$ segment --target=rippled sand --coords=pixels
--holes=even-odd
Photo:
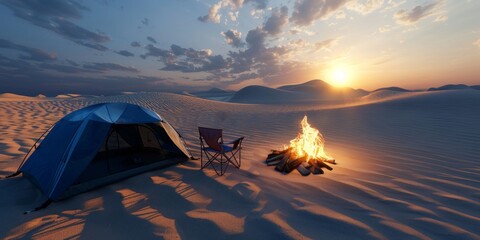
[[[178,129],[185,138],[195,156],[199,156],[197,126],[225,128],[226,137],[246,136],[241,170],[230,168],[225,176],[218,178],[211,169],[199,170],[200,161],[190,161],[185,164],[150,172],[52,204],[46,209],[27,215],[21,214],[41,204],[42,195],[30,182],[22,177],[0,180],[0,239],[31,238],[38,239],[77,238],[148,239],[153,237],[196,239],[240,238],[251,239],[480,239],[480,91],[443,91],[401,96],[384,100],[375,95],[375,101],[365,101],[347,106],[324,106],[316,104],[276,105],[253,105],[226,103],[167,93],[143,93],[100,98],[0,100],[0,175],[5,176],[15,171],[30,147],[41,134],[64,115],[72,111],[97,102],[129,102],[144,106],[157,112]],[[319,176],[302,177],[297,171],[285,176],[262,163],[270,149],[280,148],[298,134],[300,120],[306,113],[310,123],[321,131],[327,140],[326,151],[338,160],[334,170]]]

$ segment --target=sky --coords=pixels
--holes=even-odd
[[[453,83],[480,85],[480,0],[323,0],[149,0],[0,0],[0,91],[27,95],[72,93],[109,95],[122,92],[159,91],[177,92],[206,90],[213,87],[234,90],[250,85],[278,86],[305,82],[314,79],[321,79],[335,86],[345,86],[370,90],[383,87],[395,86],[413,89],[422,89]]]

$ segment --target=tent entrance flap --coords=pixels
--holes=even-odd
[[[154,128],[149,124],[135,125],[129,124],[127,125],[115,125],[111,128],[108,136],[102,146],[81,176],[77,179],[76,184],[86,181],[107,176],[116,173],[130,169],[176,157],[183,156],[182,152],[174,145],[172,141],[168,141],[168,136],[162,128]]]

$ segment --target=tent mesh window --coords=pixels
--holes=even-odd
[[[182,152],[178,149],[170,139],[164,129],[160,125],[153,123],[147,124],[131,124],[113,125],[105,141],[89,165],[75,183],[79,183],[103,177],[120,172],[152,163],[176,157],[181,156]]]

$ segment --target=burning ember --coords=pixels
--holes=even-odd
[[[311,173],[316,174],[324,174],[322,167],[330,170],[334,170],[324,162],[335,164],[335,160],[324,151],[324,145],[325,141],[323,136],[318,129],[314,128],[308,123],[307,116],[306,116],[301,120],[302,131],[296,138],[290,141],[290,145],[282,151],[272,150],[272,153],[267,156],[266,163],[270,166],[275,166],[275,170],[286,173],[290,173],[293,169],[297,169],[304,177]]]

